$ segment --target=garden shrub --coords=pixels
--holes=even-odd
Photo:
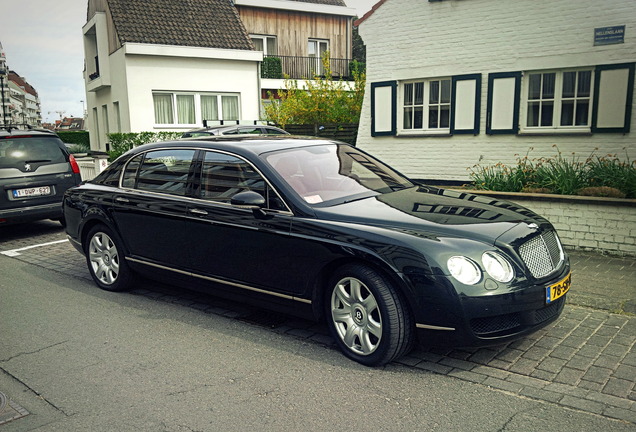
[[[528,155],[532,149],[523,157],[517,157],[517,165],[509,166],[502,163],[483,166],[478,164],[470,168],[470,176],[476,189],[511,192],[526,192],[617,197],[636,198],[636,161],[621,161],[617,155],[598,156],[593,153],[584,161],[574,153],[569,158],[563,156],[556,146],[552,146],[557,149],[557,155],[548,158],[530,159]]]
[[[177,139],[181,136],[182,132],[141,132],[137,133],[114,133],[108,134],[110,144],[109,157],[109,161],[113,161],[129,150],[140,145],[153,142],[157,142]]]

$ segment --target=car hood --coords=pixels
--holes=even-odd
[[[525,208],[513,203],[496,199],[495,198],[428,186],[419,186],[411,188],[352,201],[328,207],[315,208],[316,216],[321,219],[369,225],[402,231],[412,231],[437,237],[457,237],[473,239],[492,244],[506,232],[522,224],[523,229],[517,228],[514,237],[529,235],[538,231],[551,228],[550,223],[544,218]]]

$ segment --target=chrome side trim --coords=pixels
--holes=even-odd
[[[455,328],[438,326],[429,325],[417,323],[415,327],[422,329],[436,330],[445,331],[453,331],[457,330]]]
[[[231,282],[216,278],[172,268],[149,262],[130,257],[126,257],[126,260],[145,265],[181,274],[221,284],[228,285],[247,290],[257,292],[282,298],[308,304],[312,304],[311,300],[301,298],[265,290],[233,282]]]

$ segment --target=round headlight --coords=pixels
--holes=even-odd
[[[482,256],[482,262],[485,270],[492,278],[499,282],[506,283],[511,281],[514,277],[514,271],[508,260],[498,253],[492,252],[485,252]]]
[[[477,283],[481,280],[481,272],[476,263],[466,257],[460,256],[453,256],[447,260],[447,266],[452,276],[460,282],[469,285],[473,285]]]

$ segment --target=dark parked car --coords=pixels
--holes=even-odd
[[[25,130],[7,127],[0,129],[0,188],[2,192],[0,198],[0,225],[33,221],[44,219],[55,219],[63,222],[62,204],[64,193],[68,188],[79,184],[81,180],[78,164],[57,135],[52,131],[29,129]]]
[[[288,306],[296,314],[325,319],[339,346],[348,357],[367,365],[382,365],[408,352],[418,332],[424,341],[465,346],[496,344],[524,336],[554,321],[562,311],[570,282],[570,265],[552,225],[547,220],[515,204],[461,192],[418,185],[366,153],[343,143],[294,137],[220,137],[203,140],[160,143],[141,146],[123,155],[95,179],[67,192],[65,200],[66,229],[72,243],[85,257],[94,281],[103,289],[117,291],[129,288],[137,274],[169,280],[216,294],[242,298],[273,307]]]
[[[241,135],[245,134],[270,135],[289,135],[289,133],[284,130],[274,126],[266,125],[223,125],[219,126],[213,126],[194,130],[182,133],[181,139],[188,138],[192,138],[205,136],[224,135]]]

